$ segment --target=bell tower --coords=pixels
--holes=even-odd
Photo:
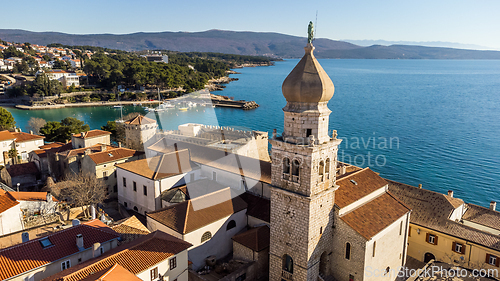
[[[282,136],[274,136],[270,142],[272,146],[272,169],[270,253],[270,280],[312,280],[316,281],[319,274],[329,276],[329,266],[328,257],[332,250],[332,231],[335,184],[335,173],[337,165],[337,150],[341,140],[336,139],[336,132],[331,137],[328,132],[328,126],[330,111],[326,105],[334,94],[334,85],[313,54],[314,47],[309,39],[303,57],[283,82],[282,91],[287,103],[284,109],[284,131]]]

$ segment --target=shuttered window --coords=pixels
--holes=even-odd
[[[452,251],[457,252],[455,253],[465,254],[465,245],[460,243],[454,242],[452,244]]]

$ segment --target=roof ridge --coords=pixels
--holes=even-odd
[[[409,211],[413,211],[411,210],[413,209],[408,206],[403,202],[397,198],[388,190],[386,190],[386,193],[394,199],[399,203],[409,210]]]
[[[346,179],[350,177],[358,174],[362,172],[368,170],[372,170],[368,167],[366,167],[362,169],[354,172],[355,173],[352,173],[338,180],[339,181]]]

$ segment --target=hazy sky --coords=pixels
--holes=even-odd
[[[214,29],[249,31],[275,32],[306,37],[308,21],[314,21],[318,10],[317,31],[317,38],[344,39],[380,39],[392,41],[441,41],[480,45],[500,49],[500,1],[496,0],[461,0],[375,1],[361,0],[339,1],[327,0],[305,1],[263,1],[259,0],[245,1],[234,0],[228,1],[185,0],[178,1],[128,0],[113,1],[105,0],[65,1],[55,0],[47,2],[29,1],[2,1],[2,11],[0,17],[0,28],[9,29],[23,29],[33,31],[54,31],[77,34],[102,33],[112,33],[119,34],[136,32],[183,31],[202,31]]]

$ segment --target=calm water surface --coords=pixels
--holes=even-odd
[[[338,130],[338,137],[344,139],[339,150],[339,160],[363,166],[369,166],[384,177],[413,185],[423,184],[424,188],[444,193],[449,189],[454,190],[455,196],[487,207],[491,200],[500,201],[500,99],[500,61],[398,60],[320,60],[321,65],[330,76],[335,85],[335,93],[328,106],[332,111],[330,117],[330,129]],[[238,126],[271,132],[273,128],[283,131],[283,113],[281,109],[286,103],[281,92],[281,83],[299,60],[287,60],[270,67],[245,68],[237,70],[242,74],[231,75],[241,80],[228,84],[225,90],[219,93],[239,99],[254,100],[261,106],[257,109],[250,111],[220,108],[191,110],[187,112],[169,112],[161,115],[163,129],[174,129],[180,124],[192,122],[226,126]],[[24,111],[8,108],[13,114],[19,127],[24,128],[29,118],[33,116],[56,121],[71,116],[84,120],[92,128],[99,128],[109,120],[118,118],[121,111],[108,107],[85,108],[31,111]],[[141,107],[124,107],[124,114],[135,111],[144,112]]]

